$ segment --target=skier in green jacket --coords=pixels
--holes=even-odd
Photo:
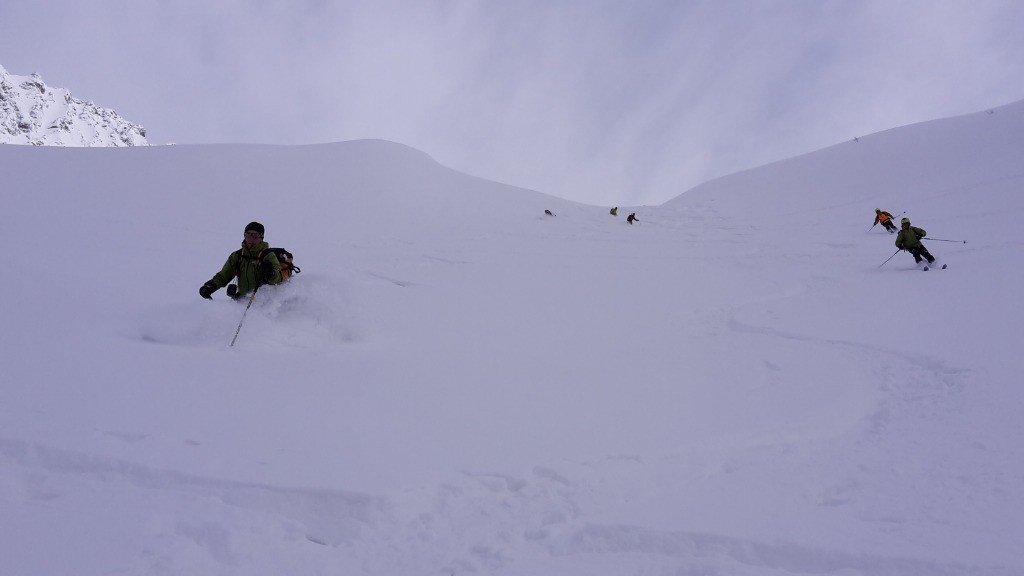
[[[198,290],[204,299],[211,299],[213,293],[226,285],[228,296],[237,299],[265,284],[277,284],[281,282],[280,264],[275,253],[269,250],[269,244],[263,240],[265,229],[259,222],[251,222],[245,227],[242,248],[230,254],[221,270],[217,273]],[[229,283],[237,277],[237,285]]]
[[[897,248],[910,252],[915,257],[915,262],[919,263],[922,261],[922,257],[927,260],[929,264],[934,263],[935,259],[921,242],[920,239],[926,237],[926,231],[921,228],[911,226],[908,218],[901,219],[901,229],[897,236],[895,243]]]

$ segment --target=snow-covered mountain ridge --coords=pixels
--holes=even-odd
[[[27,76],[12,75],[0,65],[0,143],[44,146],[103,147],[143,146],[148,144],[145,129],[120,117],[115,111],[73,97],[68,89],[54,88],[46,85],[38,74]]]

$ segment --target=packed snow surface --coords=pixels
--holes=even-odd
[[[0,574],[24,576],[127,574],[587,575],[1012,575],[1024,573],[1024,431],[1022,265],[1024,206],[1024,102],[989,111],[896,129],[708,183],[657,207],[588,206],[459,174],[404,146],[378,140],[295,147],[229,145],[120,148],[0,147],[3,200],[0,228],[8,264],[0,311]],[[208,302],[197,291],[221,266],[251,219],[266,224],[268,242],[291,250],[303,272],[288,284],[260,289],[249,309],[219,292]],[[927,230],[926,245],[949,269],[924,272],[873,219],[876,206]]]

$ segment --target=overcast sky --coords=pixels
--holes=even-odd
[[[593,204],[659,204],[709,179],[905,124],[983,110],[1024,98],[1024,0],[281,0],[4,0],[0,5],[0,64],[16,76],[38,72],[44,80],[146,127],[150,143],[259,143],[304,144],[378,137],[410,145],[463,172]]]

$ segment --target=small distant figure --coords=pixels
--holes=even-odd
[[[610,209],[610,214],[613,216],[617,216],[617,207],[614,207]]]
[[[897,236],[895,243],[897,248],[910,252],[914,257],[916,263],[920,263],[923,257],[929,264],[934,263],[935,258],[919,240],[926,236],[926,231],[920,228],[911,226],[910,220],[904,217],[901,221],[901,229]]]
[[[631,226],[634,221],[639,221],[637,217],[636,219],[635,213],[630,213],[628,217],[627,216],[627,221]]]
[[[875,208],[876,216],[872,228],[876,225],[880,223],[882,224],[884,228],[890,232],[890,234],[898,232],[893,222],[894,217],[888,211],[883,211],[879,208]]]
[[[554,216],[552,212],[550,210],[546,209],[544,211],[546,215],[550,216]]]

